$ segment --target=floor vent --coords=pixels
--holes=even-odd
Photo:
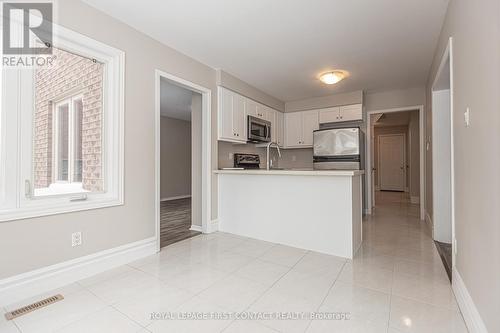
[[[56,294],[58,295],[52,296],[47,298],[29,305],[23,307],[12,311],[5,314],[5,318],[8,320],[11,320],[31,312],[36,310],[50,305],[59,301],[63,300],[65,298],[60,294]]]

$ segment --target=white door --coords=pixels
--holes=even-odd
[[[319,123],[318,112],[317,110],[315,111],[307,111],[303,112],[303,132],[302,136],[301,145],[310,146],[314,145],[313,144],[313,131],[319,129]]]
[[[404,191],[405,187],[405,136],[400,134],[394,135],[379,135],[379,148],[380,184],[380,189],[383,190]]]
[[[292,113],[285,113],[285,146],[288,147],[300,146],[302,139],[302,112],[294,112]]]

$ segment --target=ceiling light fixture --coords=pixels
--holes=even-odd
[[[347,76],[346,72],[338,70],[334,70],[336,71],[332,71],[321,74],[319,78],[323,83],[330,85],[337,83],[343,79]]]

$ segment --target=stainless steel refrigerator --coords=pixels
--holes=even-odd
[[[364,167],[364,136],[359,127],[350,127],[348,128],[342,128],[322,129],[314,131],[313,136],[313,165],[314,169],[323,170],[333,170],[337,169],[344,170],[362,170]]]

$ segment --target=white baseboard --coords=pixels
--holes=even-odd
[[[218,231],[218,219],[215,219],[210,221],[207,227],[206,233],[212,233]]]
[[[190,230],[195,231],[203,232],[202,231],[202,227],[197,225],[191,225]]]
[[[191,198],[191,195],[183,195],[179,196],[176,196],[164,198],[161,198],[160,201],[167,201],[176,200],[180,199]]]
[[[128,244],[60,263],[0,280],[0,306],[4,306],[66,285],[102,272],[128,263],[153,254],[157,252],[156,238],[155,237]]]
[[[487,329],[472,299],[458,271],[453,267],[452,278],[452,285],[454,293],[468,329],[472,333],[487,333]]]
[[[420,203],[420,199],[419,196],[410,196],[410,200],[411,204],[418,204]]]

